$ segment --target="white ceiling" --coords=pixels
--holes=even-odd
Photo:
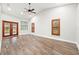
[[[8,7],[6,3],[3,3],[2,6],[2,11],[5,13],[18,17],[23,19],[27,19],[31,17],[27,14],[29,13],[26,13],[26,15],[20,13],[24,12],[24,9],[25,7],[28,8],[28,4],[26,3],[27,4],[23,3],[10,3],[9,6],[11,9],[11,11],[8,11]],[[38,13],[43,10],[49,8],[57,7],[58,6],[67,5],[67,2],[66,4],[62,3],[64,4],[58,3],[60,4],[56,3],[32,3],[31,6],[32,4],[32,8],[34,8],[36,13]]]

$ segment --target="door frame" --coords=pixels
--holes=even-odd
[[[18,35],[18,22],[6,21],[3,20],[2,23],[2,37],[6,37],[11,36]],[[10,35],[5,35],[4,32],[5,31],[4,26],[4,22],[10,23]],[[13,33],[12,30],[12,23],[16,23],[17,25],[17,34],[11,34]]]

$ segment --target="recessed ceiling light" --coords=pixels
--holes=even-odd
[[[8,9],[8,11],[11,11],[12,10],[9,6]]]
[[[23,12],[21,12],[21,15],[23,15]]]

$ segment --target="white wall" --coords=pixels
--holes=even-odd
[[[76,15],[77,5],[75,4],[71,5],[69,5],[55,8],[48,9],[41,12],[40,11],[40,15],[39,13],[35,18],[32,18],[35,20],[31,20],[31,22],[28,24],[30,24],[29,27],[30,25],[29,30],[31,31],[31,25],[30,23],[32,22],[35,22],[36,26],[35,24],[35,34],[46,36],[52,37],[53,39],[53,37],[57,38],[61,40],[71,41],[72,42],[76,42],[76,31],[75,33],[76,29]],[[60,36],[57,36],[51,35],[51,20],[55,18],[60,18]]]
[[[77,23],[76,21],[77,28],[76,32],[77,36],[78,48],[79,46],[79,5],[78,3],[77,10]]]

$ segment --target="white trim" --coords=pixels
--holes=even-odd
[[[71,43],[76,44],[79,51],[79,43],[77,42],[75,42],[71,41],[58,38],[46,36],[45,35],[41,35],[34,33],[30,33],[28,34],[35,35],[41,37],[43,37],[53,39],[61,41],[63,41]]]
[[[66,40],[59,38],[46,36],[47,35],[41,35],[33,33],[29,33],[29,34],[34,35],[41,37],[43,37],[53,39],[63,41],[71,43],[77,44],[77,42]]]

